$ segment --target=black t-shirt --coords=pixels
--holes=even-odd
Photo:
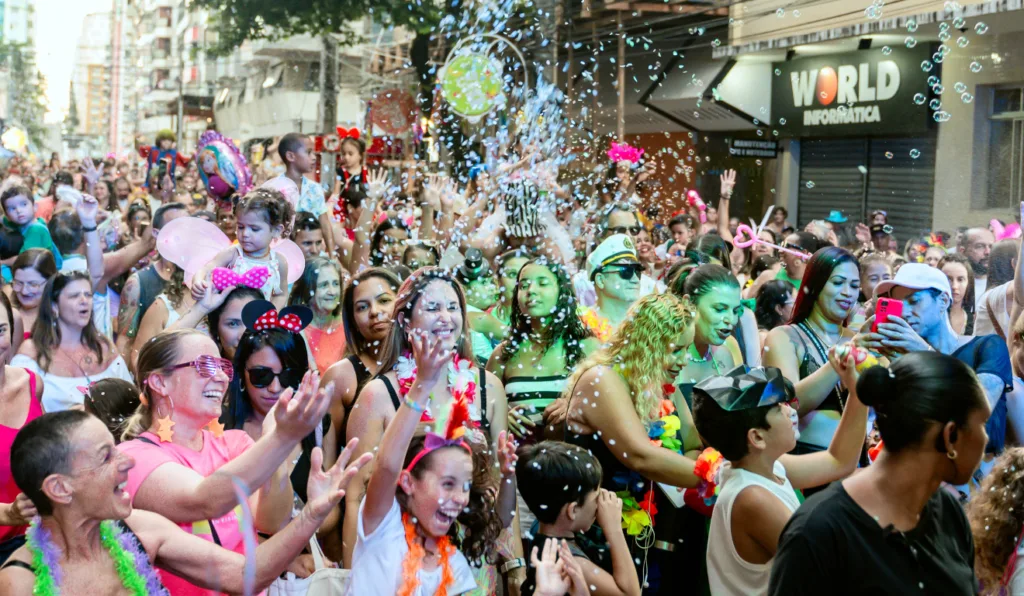
[[[784,529],[772,567],[769,590],[771,596],[827,595],[834,596],[843,594],[948,595],[976,594],[973,540],[966,517],[956,498],[943,489],[938,490],[927,503],[917,527],[906,533],[883,528],[852,499],[838,481],[825,490],[809,498],[793,515]]]

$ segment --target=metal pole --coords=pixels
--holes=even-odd
[[[183,115],[184,67],[184,43],[182,42],[179,51],[179,66],[178,89],[177,114],[177,147],[180,149],[185,146],[183,119]]]
[[[625,130],[625,44],[622,17],[622,12],[618,10],[616,17],[618,36],[618,71],[617,86],[618,114],[617,135],[619,142],[623,142]]]

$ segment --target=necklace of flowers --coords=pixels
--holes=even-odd
[[[418,575],[426,552],[421,541],[417,538],[416,525],[412,522],[408,513],[403,513],[402,518],[408,550],[402,564],[402,584],[397,592],[398,596],[413,596],[417,591],[420,581]],[[448,536],[443,536],[437,540],[436,544],[438,549],[437,554],[441,571],[441,581],[434,596],[447,596],[449,590],[454,584],[455,579],[450,560],[455,549]]]
[[[462,358],[456,353],[448,364],[447,387],[453,398],[453,402],[464,401],[467,405],[474,402],[477,388],[476,375],[472,369],[472,361]],[[417,369],[411,353],[399,357],[396,367],[400,396],[405,399],[415,381]],[[421,422],[434,422],[435,420],[428,405],[421,417]],[[432,393],[429,398],[433,399]]]
[[[610,338],[612,331],[612,327],[607,318],[604,317],[597,313],[596,309],[581,307],[579,313],[579,317],[584,324],[595,336],[599,341],[604,342]]]
[[[119,578],[128,591],[135,596],[167,596],[168,592],[161,583],[149,560],[148,555],[140,548],[139,543],[112,521],[107,520],[100,523],[100,541],[112,558]],[[33,592],[33,596],[59,596],[61,580],[60,555],[59,549],[53,542],[49,531],[42,526],[39,516],[31,521],[27,536],[27,547],[32,558],[32,567],[36,577]]]

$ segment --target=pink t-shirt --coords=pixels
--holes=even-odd
[[[193,470],[202,476],[207,477],[251,447],[254,442],[243,430],[226,430],[220,439],[203,430],[203,449],[199,452],[171,443],[161,443],[156,435],[148,432],[141,434],[158,445],[152,445],[137,439],[120,444],[119,449],[135,459],[136,464],[129,472],[126,490],[133,501],[141,485],[155,469],[168,462],[175,463]],[[237,506],[234,510],[213,521],[221,546],[244,555],[243,533],[241,527],[241,507]],[[162,581],[172,596],[217,596],[220,592],[199,588],[182,579],[163,570],[159,570]],[[178,524],[183,530],[214,543],[209,520],[200,520],[195,522]]]

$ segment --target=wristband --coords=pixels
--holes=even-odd
[[[408,398],[404,398],[404,404],[417,412],[421,414],[425,412],[425,407],[416,403]]]
[[[87,233],[91,232],[95,232],[98,230],[98,226],[88,227],[87,227],[83,225],[82,230]]]
[[[513,570],[527,566],[524,558],[516,558],[507,562],[500,566],[499,571],[504,575]]]

